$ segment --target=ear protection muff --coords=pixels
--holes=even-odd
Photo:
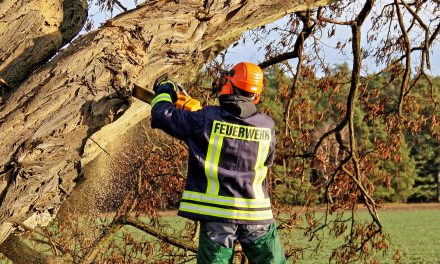
[[[231,78],[234,74],[235,72],[232,68],[232,70],[225,72],[223,76],[221,77],[222,81],[224,84],[221,89],[221,93],[222,95],[226,95],[233,94],[233,88],[232,84],[229,79],[230,76]]]
[[[221,90],[221,94],[224,95],[228,95],[233,94],[233,87],[230,81],[228,79],[227,82],[222,86]]]

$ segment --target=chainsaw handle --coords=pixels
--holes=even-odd
[[[168,80],[174,83],[180,91],[188,97],[189,96],[186,90],[179,84],[175,82],[169,78],[167,73],[164,73],[156,79],[154,83],[153,90],[154,90],[155,86],[156,88],[158,84],[164,81],[166,81]]]
[[[156,79],[153,86],[153,91],[158,85],[158,84],[169,79],[168,76],[168,75],[169,74],[165,73],[163,74]]]

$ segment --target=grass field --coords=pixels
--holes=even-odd
[[[373,256],[381,263],[394,263],[393,258],[394,250],[398,249],[400,251],[402,263],[419,264],[435,264],[440,263],[440,208],[419,209],[413,208],[406,209],[393,209],[380,212],[380,216],[384,227],[385,232],[390,234],[392,244],[390,250],[383,255]],[[297,260],[300,264],[323,263],[328,263],[328,256],[330,256],[332,249],[336,247],[339,242],[327,237],[324,241],[322,250],[317,253],[311,252],[306,253],[303,260]],[[308,243],[297,239],[293,236],[288,240],[295,245]],[[363,218],[368,217],[367,212],[360,212],[358,217]]]
[[[380,217],[384,227],[385,232],[389,233],[391,237],[391,242],[390,249],[382,255],[377,255],[373,257],[381,263],[394,263],[393,256],[395,250],[399,250],[402,263],[409,264],[440,264],[440,205],[429,206],[412,205],[414,206],[401,205],[397,206],[387,206],[386,209],[379,212]],[[305,252],[303,259],[297,260],[297,264],[305,264],[328,263],[328,259],[331,254],[332,249],[338,246],[341,241],[337,241],[331,238],[327,234],[323,241],[321,249],[317,253],[311,250]],[[295,246],[307,245],[311,244],[298,232],[294,233],[289,237],[283,237],[284,243],[288,242]],[[171,217],[170,220],[175,225],[183,225],[185,221],[183,218]],[[366,219],[370,217],[367,212],[359,212],[357,217]],[[186,262],[190,264],[196,262]]]
[[[394,263],[392,257],[396,248],[400,251],[402,263],[415,264],[440,264],[440,204],[432,206],[409,206],[389,207],[385,210],[380,211],[380,215],[385,231],[391,235],[391,240],[392,244],[390,250],[383,255],[373,257],[381,263]],[[335,247],[341,242],[331,238],[323,232],[324,237],[322,247],[318,252],[306,251],[303,258],[296,262],[302,264],[328,263],[328,258]],[[300,232],[294,232],[288,237],[283,237],[284,243],[289,243],[295,246],[310,245],[310,242],[303,238]],[[135,239],[140,241],[151,240],[152,238],[134,228],[124,228],[134,235]],[[174,227],[179,226],[183,226],[186,220],[182,218],[173,216],[167,218]],[[368,212],[358,212],[358,218],[368,218]],[[0,263],[11,263],[6,261],[0,257]],[[196,263],[195,262],[185,262],[187,263]]]
[[[440,209],[435,210],[424,210],[394,211],[386,211],[381,214],[384,224],[385,231],[389,232],[394,246],[400,250],[403,254],[403,259],[405,263],[440,263]],[[388,263],[384,261],[383,263]]]

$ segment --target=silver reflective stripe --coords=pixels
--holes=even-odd
[[[203,215],[212,216],[231,219],[244,220],[268,220],[273,218],[271,209],[264,210],[258,211],[251,211],[228,209],[209,206],[189,203],[185,202],[181,202],[179,210],[185,212],[189,212]]]
[[[234,207],[253,208],[270,208],[271,206],[269,198],[257,199],[250,199],[231,197],[221,196],[215,195],[211,195],[203,193],[188,191],[185,190],[182,197],[184,199],[198,202],[202,202],[221,205]]]

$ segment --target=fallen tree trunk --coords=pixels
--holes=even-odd
[[[45,264],[72,263],[71,257],[67,255],[63,257],[51,256],[46,255],[36,251],[31,248],[14,235],[10,235],[0,246],[0,250],[5,256],[14,261],[15,264],[30,264],[28,263],[37,264]]]
[[[11,0],[0,1],[0,79],[4,80],[0,93],[0,97],[5,97],[8,93],[16,88],[24,79],[28,77],[37,66],[43,64],[57,52],[64,45],[70,41],[80,31],[84,24],[87,17],[87,0],[27,0],[23,1]]]
[[[25,81],[0,108],[0,137],[2,141],[0,148],[0,176],[8,180],[1,192],[0,219],[0,243],[9,235],[8,221],[24,222],[28,225],[45,224],[54,216],[66,197],[73,189],[82,175],[82,168],[102,152],[107,142],[114,140],[149,114],[149,108],[139,112],[141,102],[131,100],[130,94],[135,84],[149,88],[156,77],[166,72],[172,75],[180,82],[189,81],[203,64],[240,37],[245,30],[263,25],[283,16],[287,13],[310,8],[314,5],[328,4],[329,0],[317,1],[307,4],[301,1],[268,0],[264,1],[185,1],[153,1],[124,14],[108,22],[101,28],[77,39],[65,50]]]

